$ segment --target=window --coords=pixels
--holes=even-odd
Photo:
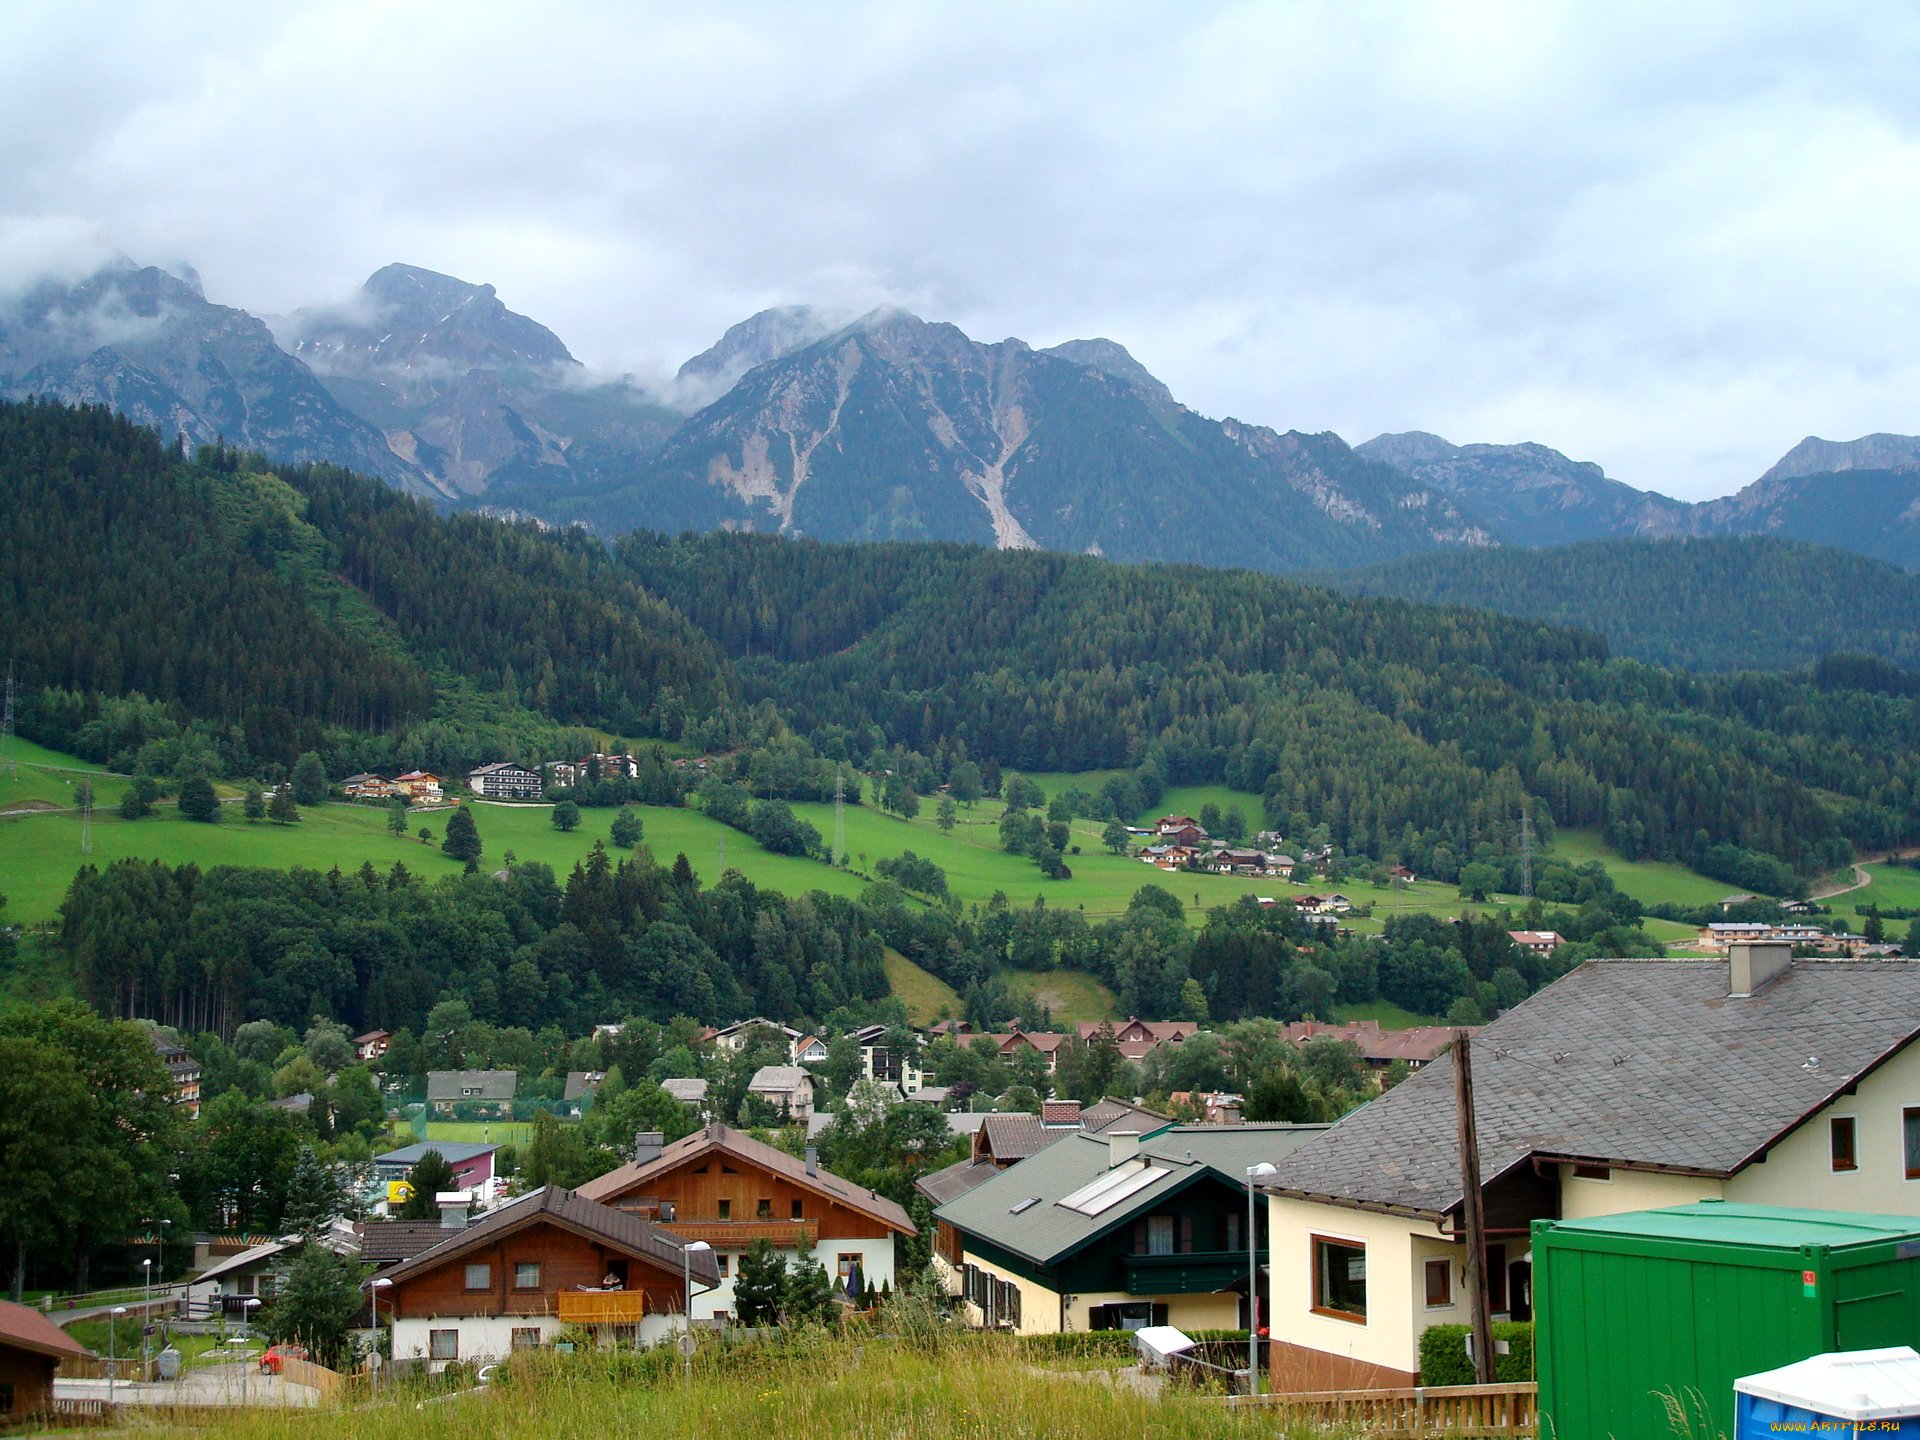
[[[800,1199],[793,1199],[790,1206],[791,1218],[796,1221],[804,1219],[804,1201]]]
[[[1221,1249],[1225,1251],[1237,1251],[1244,1248],[1242,1236],[1242,1218],[1237,1211],[1229,1211],[1220,1216]]]
[[[1313,1312],[1364,1324],[1366,1316],[1366,1252],[1364,1244],[1315,1236],[1312,1240],[1314,1264]]]
[[[840,1281],[844,1283],[856,1268],[860,1266],[863,1257],[858,1253],[841,1253],[837,1255],[836,1273]]]
[[[249,1296],[254,1293],[255,1285],[255,1276],[244,1275],[237,1278],[235,1282],[235,1293],[242,1296]]]
[[[453,1360],[458,1358],[459,1344],[459,1331],[455,1329],[432,1329],[429,1333],[429,1358],[435,1360]]]
[[[541,1333],[539,1327],[516,1327],[511,1330],[510,1347],[514,1351],[537,1349],[541,1342]]]
[[[718,1212],[718,1218],[723,1221],[731,1220],[731,1199],[721,1199],[717,1202]]]
[[[465,1289],[469,1291],[484,1291],[491,1288],[491,1268],[489,1264],[481,1263],[479,1264],[468,1264],[465,1268]]]
[[[1908,1107],[1903,1112],[1905,1177],[1910,1180],[1920,1179],[1920,1108]]]
[[[1857,1170],[1856,1131],[1856,1118],[1852,1116],[1837,1116],[1830,1119],[1829,1126],[1830,1167],[1833,1172],[1847,1172]]]
[[[0,1413],[12,1413],[15,1407],[15,1387],[13,1382],[0,1383]]]
[[[1147,1253],[1151,1255],[1169,1255],[1175,1252],[1175,1217],[1168,1215],[1157,1215],[1148,1217],[1148,1240]]]
[[[729,1275],[730,1255],[721,1251],[715,1255],[717,1273],[721,1278],[725,1278]]]
[[[1489,1312],[1496,1314],[1507,1312],[1509,1308],[1507,1276],[1506,1249],[1505,1244],[1489,1244],[1486,1250],[1486,1285]]]
[[[1609,1167],[1581,1164],[1574,1164],[1571,1169],[1574,1178],[1586,1180],[1607,1182],[1611,1181],[1611,1171]]]
[[[673,1223],[677,1217],[677,1201],[662,1201],[659,1206],[659,1220],[664,1223]]]
[[[1425,1303],[1428,1308],[1444,1308],[1453,1306],[1452,1279],[1452,1262],[1447,1259],[1429,1259],[1424,1262]]]
[[[541,1280],[541,1265],[537,1262],[520,1262],[515,1264],[514,1279],[515,1288],[519,1290],[536,1290],[540,1288]]]
[[[762,1198],[757,1201],[756,1214],[756,1219],[767,1220],[772,1220],[772,1202],[770,1198]]]

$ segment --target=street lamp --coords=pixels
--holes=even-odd
[[[108,1403],[110,1407],[113,1403],[117,1370],[117,1320],[128,1312],[125,1306],[112,1307],[110,1314],[109,1331],[110,1354],[109,1369],[109,1392]]]
[[[711,1252],[711,1245],[703,1241],[693,1241],[683,1245],[683,1288],[685,1299],[686,1331],[682,1341],[683,1363],[683,1380],[690,1380],[693,1345],[692,1321],[691,1256],[697,1252]]]
[[[1249,1278],[1248,1309],[1249,1335],[1249,1396],[1259,1394],[1259,1375],[1257,1362],[1258,1302],[1256,1222],[1255,1205],[1256,1182],[1272,1178],[1279,1172],[1271,1163],[1261,1162],[1247,1169],[1248,1220],[1247,1235]]]
[[[379,1291],[392,1286],[393,1282],[390,1277],[380,1276],[369,1280],[371,1317],[377,1338],[378,1323],[377,1304]],[[397,1321],[397,1313],[390,1297],[389,1361],[394,1355],[392,1332],[392,1323]],[[374,1357],[378,1361],[377,1350]]]

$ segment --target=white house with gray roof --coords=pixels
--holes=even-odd
[[[1734,946],[1730,960],[1591,960],[1502,1016],[1473,1039],[1475,1110],[1490,1250],[1489,1297],[1496,1318],[1531,1318],[1529,1223],[1538,1218],[1577,1218],[1709,1200],[1920,1216],[1920,991],[1920,963],[1792,960],[1788,946]],[[1430,1325],[1467,1322],[1452,1057],[1442,1056],[1286,1158],[1267,1188],[1271,1251],[1270,1320],[1276,1388],[1317,1389],[1415,1384],[1420,1334]]]

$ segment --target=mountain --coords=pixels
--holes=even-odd
[[[1920,437],[1881,433],[1875,433],[1850,442],[1834,442],[1811,436],[1806,437],[1761,477],[1759,483],[1857,470],[1891,471],[1920,468]]]
[[[1361,562],[1443,545],[1491,543],[1485,528],[1441,493],[1358,455],[1336,436],[1283,433],[1233,420],[1211,421],[1179,405],[1117,343],[1087,340],[1041,352],[1016,339],[985,345],[946,325],[889,307],[746,371],[730,391],[687,421],[634,483],[571,499],[552,518],[583,521],[598,530],[747,528],[839,540],[934,539],[1267,569]],[[769,325],[758,330],[776,349],[793,330]]]
[[[854,313],[803,305],[790,305],[762,311],[730,327],[714,346],[683,363],[676,375],[680,398],[694,410],[721,397],[746,373],[757,366],[781,358],[836,333],[858,318]]]
[[[380,431],[338,401],[303,362],[280,349],[266,325],[246,312],[207,301],[196,278],[121,261],[73,284],[44,282],[0,306],[0,398],[49,397],[76,403],[102,403],[166,436],[183,435],[191,446],[224,441],[292,462],[327,460],[418,490],[427,488],[419,469],[391,451]]]
[[[1868,555],[1910,569],[1920,569],[1920,469],[1855,468],[1801,475],[1775,475],[1775,470],[1731,496],[1698,504],[1689,517],[1695,534],[1768,534],[1792,537]],[[1809,442],[1803,442],[1795,452],[1807,450]],[[1868,437],[1872,439],[1902,439],[1907,437]]]
[[[1559,451],[1534,443],[1454,445],[1438,436],[1416,431],[1381,435],[1355,448],[1357,454],[1390,465],[1449,494],[1486,521],[1505,541],[1522,546],[1554,545],[1615,535],[1684,533],[1687,504],[1639,490],[1606,476],[1598,464],[1571,460]]]
[[[1607,539],[1567,546],[1525,549],[1511,547],[1435,552],[1310,578],[1348,595],[1397,597],[1425,603],[1467,605],[1604,634],[1615,654],[1700,673],[1797,670],[1835,651],[1871,654],[1910,670],[1920,670],[1920,577],[1860,554],[1778,537],[1713,537],[1676,540]]]
[[[339,402],[383,431],[389,448],[418,468],[441,496],[538,509],[545,494],[626,474],[654,453],[682,416],[629,383],[593,381],[553,331],[505,307],[490,284],[474,284],[417,267],[395,264],[379,270],[344,304],[303,309],[277,323],[278,335],[292,353],[306,362]]]

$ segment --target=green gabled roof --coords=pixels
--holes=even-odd
[[[1795,1251],[1804,1246],[1841,1247],[1920,1238],[1920,1218],[1913,1217],[1706,1201],[1687,1205],[1554,1222],[1552,1232],[1700,1242]]]
[[[1052,1265],[1208,1175],[1233,1186],[1244,1186],[1246,1169],[1263,1162],[1274,1163],[1327,1128],[1323,1125],[1254,1124],[1235,1126],[1167,1126],[1142,1139],[1137,1154],[1164,1173],[1096,1215],[1065,1209],[1059,1203],[1110,1169],[1109,1135],[1070,1135],[940,1206],[935,1215],[961,1231],[1038,1265]]]

